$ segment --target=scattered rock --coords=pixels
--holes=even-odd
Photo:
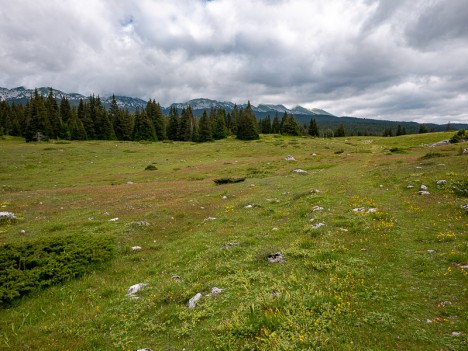
[[[446,145],[450,144],[449,140],[444,140],[431,144],[429,145],[433,147],[434,147]]]
[[[348,232],[349,230],[345,228],[340,227],[339,230],[344,232]]]
[[[282,252],[276,252],[278,253],[273,253],[268,255],[268,261],[271,263],[282,263],[286,262],[286,261],[283,256]]]
[[[312,194],[317,194],[322,192],[318,189],[314,189],[309,192]]]
[[[365,211],[365,208],[361,207],[357,208],[355,208],[354,207],[353,212],[357,213],[361,213]]]
[[[316,205],[314,206],[313,206],[311,210],[314,212],[316,211],[320,211],[324,210],[324,208],[320,206]]]
[[[137,293],[139,291],[150,284],[146,283],[139,283],[134,285],[133,285],[128,289],[127,294],[129,295],[133,295]]]
[[[273,231],[277,231],[280,230],[276,227],[273,227],[272,230]]]
[[[250,184],[250,187],[255,187],[255,184]]]
[[[176,280],[174,281],[179,282],[181,281],[181,277],[178,275],[174,275],[170,277],[172,278],[170,279]]]
[[[463,155],[468,154],[468,147],[467,149],[463,149],[462,153]]]
[[[152,351],[152,349],[148,348],[144,348],[142,349],[138,349],[134,351]]]
[[[0,211],[0,223],[8,221],[13,222],[15,222],[17,219],[16,215],[14,213],[10,212],[6,212],[2,211],[1,213]]]
[[[222,248],[225,248],[226,249],[233,246],[237,246],[240,244],[237,242],[229,242],[231,243],[227,243],[222,246]]]
[[[377,211],[377,209],[375,208],[369,208],[366,212],[366,214],[372,213],[376,213]]]
[[[438,185],[445,184],[448,182],[445,180],[438,180],[436,183]]]
[[[136,225],[139,226],[150,226],[150,223],[146,221],[138,221],[133,223]]]
[[[291,172],[293,172],[299,174],[307,174],[307,171],[306,171],[302,169],[296,169]]]
[[[448,305],[449,305],[453,304],[449,301],[443,301],[439,303],[440,308],[441,307],[444,307]]]
[[[211,221],[213,221],[217,219],[216,217],[208,217],[204,219],[204,222]]]
[[[253,208],[253,205],[249,204],[249,205],[244,206],[244,208],[249,209]]]
[[[133,246],[130,248],[134,251],[138,251],[142,249],[142,247],[138,246]]]
[[[191,298],[188,302],[188,308],[194,308],[196,307],[196,303],[201,299],[202,295],[201,293],[197,293],[196,295]]]
[[[407,188],[410,189],[414,188],[414,186],[412,185],[408,185]]]
[[[283,159],[286,161],[296,161],[294,157],[290,155],[289,155],[285,158]]]
[[[107,211],[102,214],[108,216],[110,215],[109,212],[107,212]]]
[[[18,232],[23,235],[26,234],[26,231],[23,229]]]
[[[211,294],[217,294],[221,293],[224,289],[223,289],[216,287],[212,287],[211,292]]]
[[[228,199],[228,196],[225,195],[221,198],[224,199]]]
[[[317,156],[317,154],[315,153],[313,153],[312,156]]]
[[[426,323],[431,323],[434,322],[430,319],[426,319]]]
[[[464,205],[459,206],[462,207],[460,208],[466,211],[468,214],[468,204],[466,204]]]
[[[325,225],[325,223],[324,223],[320,222],[322,223],[318,223],[314,225],[313,224],[311,228],[314,230],[319,228]]]
[[[468,264],[465,264],[463,265],[458,266],[462,269],[468,269]]]
[[[119,218],[113,218],[108,221],[112,222],[115,222],[119,220]]]
[[[425,251],[428,253],[434,253],[437,251],[433,249],[429,249]]]
[[[457,331],[454,331],[450,334],[453,336],[457,336],[461,335],[461,332]]]
[[[127,183],[128,185],[132,185],[135,183],[131,181],[128,181]]]
[[[426,191],[418,191],[418,194],[421,195],[430,195],[430,192]]]
[[[428,190],[428,187],[424,185],[421,185],[420,188],[421,191]]]

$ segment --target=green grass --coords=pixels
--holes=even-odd
[[[28,244],[60,237],[115,238],[114,258],[88,270],[82,277],[42,289],[36,289],[0,309],[0,350],[131,350],[147,347],[157,350],[418,350],[464,350],[468,341],[468,317],[467,270],[460,267],[468,262],[467,215],[460,207],[468,198],[451,187],[467,187],[468,157],[459,155],[453,144],[434,148],[425,145],[449,138],[451,133],[431,133],[390,138],[358,137],[343,139],[318,139],[264,136],[259,141],[245,142],[229,139],[203,144],[184,143],[74,142],[67,144],[30,144],[8,137],[0,141],[0,210],[16,213],[18,221],[0,225],[0,244]],[[149,284],[132,299],[125,294],[129,286],[140,282]],[[281,251],[286,263],[268,263],[268,254]],[[199,291],[203,296],[194,309],[187,309],[187,301]],[[245,178],[244,182],[216,185],[214,180]],[[430,195],[417,195],[421,184],[428,185]],[[377,212],[353,212],[355,207],[375,208]],[[209,294],[213,286],[225,289],[219,294]],[[307,170],[307,176],[291,172],[297,168]],[[287,155],[294,155],[296,162],[283,161]],[[148,165],[155,165],[156,171],[144,171]],[[132,251],[131,246],[142,246],[142,250]],[[149,222],[149,226],[135,224],[139,221]],[[312,230],[317,222],[325,225]],[[435,184],[443,178],[446,184]],[[324,209],[313,211],[315,205]]]

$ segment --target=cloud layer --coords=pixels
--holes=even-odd
[[[69,92],[124,95],[145,98],[154,98],[163,105],[201,97],[243,103],[249,99],[254,103],[282,103],[290,107],[297,105],[322,108],[338,115],[438,123],[455,122],[468,122],[468,6],[467,0],[331,0],[327,1],[293,0],[156,0],[95,0],[80,1],[48,0],[16,0],[4,2],[0,9],[0,86],[11,88],[21,85],[28,87],[50,86]]]

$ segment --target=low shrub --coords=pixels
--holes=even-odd
[[[25,242],[5,244],[0,246],[0,305],[9,304],[15,299],[24,295],[35,289],[50,286],[82,275],[93,268],[93,263],[103,262],[113,257],[115,245],[114,238],[109,236],[97,236],[85,235],[77,236],[67,235],[69,236],[51,237]]]
[[[147,171],[152,171],[157,170],[157,167],[151,164],[152,165],[148,165],[145,169]]]
[[[245,177],[243,178],[223,178],[215,179],[214,181],[217,185],[233,183],[237,183],[245,181],[246,178]]]

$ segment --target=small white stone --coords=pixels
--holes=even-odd
[[[128,185],[132,185],[135,184],[131,181],[128,181],[127,183]]]
[[[361,207],[357,208],[355,208],[354,207],[353,212],[358,213],[364,212],[365,210],[365,208]]]
[[[229,198],[225,195],[221,198],[223,199],[227,199]]]
[[[249,205],[244,206],[244,208],[249,209],[253,208],[253,205],[249,204]]]
[[[418,194],[421,195],[430,195],[430,192],[426,191],[418,191]]]
[[[280,230],[276,227],[273,227],[272,230],[273,231],[277,231]]]
[[[188,308],[195,308],[196,306],[196,302],[197,302],[201,299],[202,295],[201,293],[198,293],[190,299],[188,303]]]
[[[457,336],[461,335],[461,332],[457,331],[454,331],[450,334],[453,336]]]
[[[223,289],[216,287],[212,287],[211,292],[211,294],[217,294],[221,293],[224,289]]]
[[[326,224],[321,222],[319,223],[318,223],[314,225],[313,224],[311,228],[314,230],[315,230],[325,225]]]
[[[312,211],[320,211],[324,210],[324,208],[320,206],[317,205],[312,207]]]
[[[113,218],[108,221],[112,222],[115,222],[119,220],[119,218]]]
[[[26,232],[23,228],[22,231],[21,229],[19,233],[24,235],[25,233],[26,235]]]
[[[209,221],[217,220],[216,219],[216,217],[208,217],[204,219],[204,222]]]
[[[414,186],[412,185],[408,185],[407,188],[410,189],[414,188]]]
[[[434,253],[437,251],[433,249],[429,249],[425,251],[428,253]]]
[[[424,185],[421,185],[420,188],[420,190],[428,190],[428,187]]]
[[[301,174],[307,174],[307,171],[306,171],[302,169],[297,169],[293,170],[294,173]]]
[[[375,208],[370,208],[365,212],[368,213],[373,213],[377,212],[377,209]]]
[[[445,184],[448,182],[445,180],[439,180],[435,183],[439,185],[441,184]]]
[[[148,283],[139,283],[134,285],[133,285],[128,289],[127,294],[129,295],[133,295],[145,287],[149,285]]]
[[[295,158],[293,156],[289,155],[285,158],[283,159],[286,161],[295,161]]]
[[[130,248],[134,251],[137,251],[143,249],[139,246],[133,246]]]

